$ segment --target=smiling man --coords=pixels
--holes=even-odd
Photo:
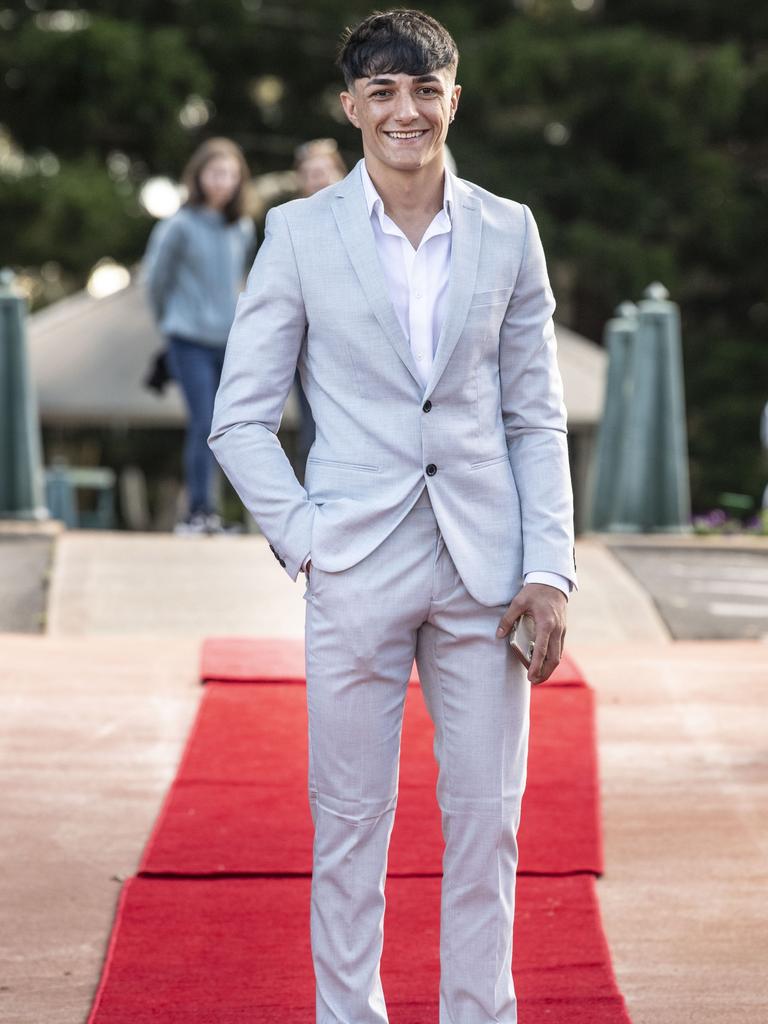
[[[340,98],[348,119],[361,131],[364,158],[338,185],[272,210],[230,336],[209,444],[291,578],[306,571],[306,666],[309,721],[309,798],[315,829],[311,916],[318,1024],[385,1024],[387,1015],[379,973],[387,854],[396,805],[402,712],[413,659],[434,726],[445,849],[442,881],[440,1024],[514,1024],[517,1016],[511,964],[518,824],[526,771],[530,685],[548,678],[562,655],[567,594],[576,583],[565,419],[552,318],[554,304],[539,236],[530,209],[454,177],[445,167],[445,139],[459,105],[456,44],[443,26],[422,12],[401,10],[373,15],[343,37],[338,61],[347,85]],[[297,364],[318,430],[301,487],[275,435]],[[507,643],[511,624],[525,611],[536,620],[536,647],[528,677]]]

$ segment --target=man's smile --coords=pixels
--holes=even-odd
[[[398,140],[407,140],[419,138],[421,137],[429,131],[429,129],[418,129],[420,130],[398,131],[385,131],[384,134],[391,138]]]

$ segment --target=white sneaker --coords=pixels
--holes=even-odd
[[[205,514],[197,513],[177,523],[174,528],[174,534],[179,535],[203,535],[210,532],[207,528],[207,522],[208,518]]]
[[[218,513],[211,513],[206,516],[206,532],[209,534],[239,534],[243,532],[241,524],[237,523],[226,523]]]

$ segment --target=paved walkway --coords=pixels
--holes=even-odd
[[[199,641],[206,634],[302,635],[303,591],[278,570],[262,537],[202,538],[73,533],[60,536],[56,547],[46,635],[0,635],[0,769],[3,773],[0,842],[10,854],[0,878],[0,900],[15,928],[0,938],[0,1018],[7,1024],[80,1024],[87,1014],[109,934],[120,880],[133,872],[174,770],[198,702],[197,663]],[[697,1022],[760,1024],[768,1018],[768,935],[761,915],[768,889],[768,817],[764,814],[767,793],[768,643],[673,643],[644,591],[596,538],[577,545],[582,592],[572,597],[568,643],[597,690],[607,871],[598,888],[615,966],[636,1024],[685,1024]]]
[[[57,523],[40,525],[21,522],[0,521],[0,632],[40,632],[45,629],[46,591],[54,543],[61,530]]]
[[[3,851],[0,893],[3,925],[0,930],[0,1020],[5,1024],[81,1024],[86,1018],[100,973],[122,879],[135,872],[139,856],[171,779],[200,696],[196,676],[198,642],[191,638],[87,638],[7,635],[0,637],[0,772],[3,782],[0,798],[0,847]]]
[[[752,538],[747,544],[739,538],[709,538],[697,544],[692,543],[692,538],[667,538],[650,536],[640,539],[622,541],[616,535],[610,539],[610,551],[629,570],[651,597],[675,639],[768,639],[768,537]]]
[[[768,644],[726,642],[576,647],[575,654],[597,692],[606,871],[598,886],[605,925],[621,987],[637,1024],[763,1024],[768,1018],[768,917],[765,912],[768,895]]]
[[[48,632],[55,635],[79,636],[151,632],[193,635],[238,634],[303,637],[303,576],[296,585],[277,566],[265,540],[262,536],[173,537],[163,534],[137,534],[81,531],[63,534],[57,543],[48,613]],[[570,642],[666,641],[669,635],[649,597],[629,572],[623,569],[599,541],[587,540],[576,547],[581,590],[571,598],[569,636]]]

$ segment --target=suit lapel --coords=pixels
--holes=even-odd
[[[333,211],[340,234],[357,277],[378,322],[388,340],[421,389],[422,385],[412,355],[408,338],[404,334],[386,289],[384,274],[378,255],[372,226],[368,214],[358,165],[337,187],[333,205]],[[482,203],[461,180],[453,176],[454,202],[452,212],[451,255],[446,313],[436,350],[432,371],[424,396],[431,394],[445,369],[460,337],[475,289],[481,240]]]
[[[372,226],[368,214],[359,166],[356,166],[337,188],[333,206],[333,211],[341,237],[361,286],[381,328],[398,355],[421,389],[422,385],[417,372],[408,340],[404,334],[386,289],[384,274],[378,255]]]
[[[458,341],[467,318],[477,276],[481,238],[482,216],[482,203],[461,180],[454,176],[453,183],[455,200],[452,212],[452,231],[449,282],[445,318],[438,342],[431,374],[424,396],[428,397],[434,389],[446,367]]]

